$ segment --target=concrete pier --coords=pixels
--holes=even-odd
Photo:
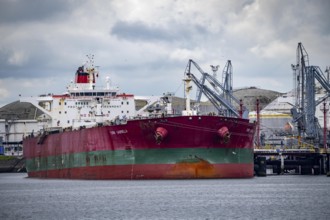
[[[267,170],[272,170],[272,174],[282,174],[289,173],[293,174],[310,175],[320,175],[325,174],[330,176],[329,165],[329,159],[330,151],[322,148],[318,149],[254,149],[255,167],[255,174],[258,176],[267,176]]]

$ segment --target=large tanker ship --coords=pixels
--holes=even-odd
[[[21,99],[21,101],[32,103],[45,113],[39,119],[41,128],[39,132],[31,134],[24,138],[23,143],[27,171],[29,177],[53,178],[92,179],[183,179],[206,178],[244,178],[253,177],[253,139],[255,126],[246,119],[211,115],[196,115],[194,111],[190,110],[189,89],[186,88],[187,96],[186,108],[181,115],[174,114],[168,97],[164,97],[162,102],[148,104],[138,112],[135,110],[134,95],[121,93],[117,87],[111,87],[108,77],[106,87],[98,90],[95,85],[98,74],[92,59],[76,71],[75,79],[67,88],[67,93],[62,95],[50,95]],[[188,75],[185,81],[188,88],[190,80]]]

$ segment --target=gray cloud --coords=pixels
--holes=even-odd
[[[33,0],[26,1],[8,0],[0,0],[0,23],[8,23],[25,22],[38,21],[53,17],[60,14],[64,16],[67,12],[71,10],[75,5],[79,4],[79,1],[72,1],[61,0],[55,1]]]
[[[194,38],[194,36],[202,34],[207,34],[207,29],[199,25],[192,25],[187,27],[182,24],[178,24],[174,21],[164,27],[158,26],[152,26],[144,23],[140,21],[133,22],[117,21],[109,33],[121,39],[125,39],[131,41],[163,41],[167,42],[180,41],[188,41]]]
[[[136,41],[137,40],[147,40],[145,41],[153,40],[157,40],[157,41],[165,39],[167,40],[169,39],[173,39],[173,35],[168,33],[168,32],[159,28],[155,28],[149,27],[141,22],[138,22],[130,23],[122,21],[118,21],[114,26],[111,31],[111,35],[112,34],[120,38]]]

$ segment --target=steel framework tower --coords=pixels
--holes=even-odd
[[[291,110],[294,122],[297,122],[298,134],[299,136],[312,143],[320,143],[321,138],[322,134],[320,131],[320,127],[317,119],[315,116],[316,107],[330,96],[330,86],[329,82],[322,72],[318,66],[309,66],[309,60],[308,55],[302,43],[298,43],[297,52],[297,64],[291,66],[294,72],[295,94],[295,106]],[[315,99],[316,89],[316,81],[324,88],[326,92],[324,96],[317,100]]]

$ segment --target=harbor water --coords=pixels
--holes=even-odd
[[[180,180],[171,180],[107,181],[44,179],[37,179],[27,178],[27,173],[0,173],[0,195],[1,199],[0,212],[0,219],[330,219],[330,179],[325,176],[279,175],[246,179]]]

